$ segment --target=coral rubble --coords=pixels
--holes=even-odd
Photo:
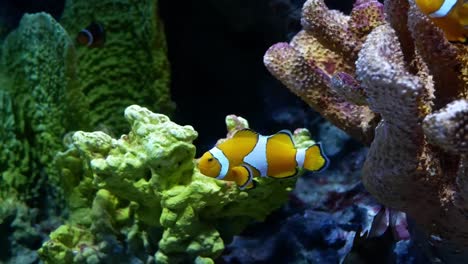
[[[371,143],[362,174],[364,185],[378,200],[387,206],[405,212],[423,228],[428,239],[439,251],[441,258],[454,261],[468,251],[468,226],[466,222],[466,182],[468,161],[466,157],[468,106],[468,46],[461,43],[451,43],[446,40],[442,31],[420,12],[412,0],[385,1],[383,6],[375,1],[368,0],[356,1],[350,17],[336,11],[327,9],[321,0],[309,0],[304,5],[302,22],[304,30],[297,34],[290,44],[282,43],[274,45],[266,52],[264,62],[271,73],[331,121],[364,143]],[[332,64],[333,71],[327,71],[324,57]],[[374,121],[380,119],[378,125]]]
[[[68,150],[60,154],[58,158],[62,174],[68,184],[71,213],[69,222],[52,233],[51,238],[39,251],[42,258],[46,263],[77,263],[84,260],[138,259],[144,262],[153,260],[157,263],[187,263],[195,260],[199,263],[209,263],[222,252],[225,243],[254,220],[260,221],[285,202],[297,178],[280,180],[270,179],[260,179],[256,189],[246,192],[240,190],[231,182],[217,180],[200,174],[194,165],[195,146],[191,143],[197,136],[197,132],[190,126],[179,126],[161,114],[154,114],[145,108],[134,105],[126,108],[125,117],[130,123],[131,131],[116,140],[102,132],[89,133],[78,131],[71,136]],[[246,121],[238,117],[228,117],[227,128],[234,129],[247,126]],[[300,145],[314,144],[302,129],[295,136]]]

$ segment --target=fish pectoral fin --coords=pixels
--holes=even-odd
[[[244,129],[239,130],[231,137],[233,138],[244,137],[248,137],[257,138],[259,134],[251,129],[246,128]]]
[[[233,166],[232,171],[234,175],[233,179],[239,187],[241,189],[248,189],[253,187],[254,186],[253,181],[253,176],[251,171],[247,166],[243,165],[241,166],[234,167]]]
[[[252,180],[243,188],[249,190],[251,189],[253,189],[257,186],[256,185],[255,181]]]
[[[322,147],[320,143],[313,145],[306,149],[305,154],[304,169],[315,172],[322,171],[328,167],[329,161],[327,157],[325,155],[323,151]]]
[[[276,141],[281,142],[281,143],[286,145],[292,149],[293,147],[294,149],[294,141],[292,135],[292,133],[288,130],[282,130],[269,137],[268,141]]]
[[[281,172],[282,173],[277,173],[273,175],[269,175],[269,177],[274,178],[286,178],[296,176],[298,174],[298,170],[297,168],[293,168],[293,169]]]

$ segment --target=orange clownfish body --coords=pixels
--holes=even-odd
[[[444,31],[446,38],[450,41],[457,41],[464,42],[468,36],[468,1],[464,0],[414,0],[422,12],[429,16],[432,21],[440,28]]]
[[[77,42],[81,45],[82,45],[93,48],[96,47],[102,47],[105,41],[105,32],[104,28],[101,24],[96,22],[92,22],[89,26],[81,30],[78,34],[76,38]]]
[[[296,149],[290,131],[284,130],[270,136],[263,136],[249,129],[243,129],[235,133],[233,137],[214,147],[203,155],[198,161],[198,167],[201,173],[207,176],[222,180],[233,181],[242,189],[254,187],[253,177],[261,177],[284,178],[297,175],[297,168],[303,168],[310,171],[320,171],[326,168],[328,164],[328,159],[324,154],[320,144],[316,144],[304,149]]]

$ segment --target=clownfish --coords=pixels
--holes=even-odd
[[[430,19],[440,28],[444,31],[446,38],[450,41],[457,41],[464,42],[468,34],[468,1],[464,0],[414,0],[422,12],[429,16]]]
[[[324,170],[328,166],[329,160],[325,155],[320,144],[315,144],[307,148],[296,148],[290,131],[284,130],[270,136],[263,136],[249,129],[243,129],[238,131],[230,138],[204,153],[198,160],[197,164],[201,173],[207,176],[221,180],[233,181],[238,185],[240,189],[249,189],[255,187],[253,177],[261,177],[284,178],[295,176],[300,168],[316,172]]]
[[[81,30],[78,34],[76,38],[76,39],[79,44],[84,45],[90,47],[99,47],[103,45],[105,40],[105,34],[104,27],[100,24],[96,22],[92,22],[89,26]]]

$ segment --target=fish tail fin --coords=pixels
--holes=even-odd
[[[311,146],[305,150],[304,169],[315,172],[319,172],[324,170],[328,167],[329,163],[329,161],[323,151],[322,146],[320,143],[318,143]]]

